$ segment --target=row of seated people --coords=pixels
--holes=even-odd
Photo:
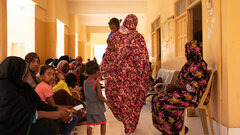
[[[36,105],[38,109],[36,110],[41,110],[41,112],[37,111],[33,117],[32,116],[32,121],[36,123],[36,119],[40,117],[53,119],[57,126],[55,127],[56,131],[49,130],[46,129],[52,127],[46,119],[41,119],[42,123],[38,122],[39,125],[35,124],[36,128],[31,128],[33,130],[29,130],[30,128],[27,124],[23,124],[22,130],[27,130],[29,134],[55,134],[55,132],[64,135],[69,135],[76,125],[86,120],[86,111],[85,107],[84,96],[82,86],[86,76],[84,73],[84,66],[81,57],[77,57],[75,61],[69,64],[67,60],[61,60],[57,63],[56,68],[50,65],[44,65],[40,67],[40,59],[37,54],[32,52],[25,56],[25,62],[30,67],[24,70],[25,74],[25,70],[29,69],[29,74],[24,77],[29,85],[24,84],[20,83],[29,89],[35,90],[38,95],[37,97],[33,92],[27,94],[28,97],[32,97],[39,100],[32,101],[31,100],[32,104]],[[0,65],[3,66],[4,65],[8,71],[1,70],[1,74],[9,73],[9,71],[16,75],[16,69],[20,68],[18,64],[22,62],[22,59],[17,57],[10,57],[5,60],[7,63]],[[14,129],[11,131],[6,131],[6,134],[17,132],[21,134],[19,130]],[[81,105],[84,106],[82,109],[76,110],[72,107],[83,104]],[[19,80],[16,78],[12,78],[13,81]],[[40,99],[36,98],[40,96]],[[11,67],[15,65],[15,67]],[[39,101],[45,102],[43,103]],[[15,126],[12,127],[16,128]]]

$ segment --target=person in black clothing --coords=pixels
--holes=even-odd
[[[28,83],[24,83],[29,75],[29,66],[21,57],[10,56],[5,59],[0,65],[0,126],[0,133],[4,135],[56,135],[56,119],[62,119],[62,121],[67,122],[71,121],[72,117],[71,112],[65,108],[50,107],[42,101],[38,95]]]

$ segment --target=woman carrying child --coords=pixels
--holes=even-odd
[[[123,122],[126,134],[130,134],[134,132],[137,126],[141,110],[143,106],[147,93],[147,86],[149,79],[149,60],[148,53],[145,42],[144,37],[136,30],[137,22],[137,18],[134,14],[129,14],[125,19],[123,23],[123,27],[113,34],[109,39],[110,44],[114,46],[114,49],[110,46],[107,47],[104,58],[100,66],[101,72],[104,76],[106,80],[105,83],[106,97],[110,104],[110,108],[114,115],[119,121]]]

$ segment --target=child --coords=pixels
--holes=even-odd
[[[86,71],[88,75],[87,81],[86,79],[84,82],[84,93],[86,102],[87,116],[87,135],[92,135],[92,128],[94,125],[98,125],[101,124],[101,135],[105,135],[106,133],[106,119],[104,113],[106,110],[104,104],[105,102],[108,106],[109,105],[106,99],[103,97],[99,81],[97,80],[96,79],[98,75],[99,67],[97,63],[93,61],[91,61],[86,64]]]
[[[111,44],[109,40],[109,39],[114,32],[115,34],[116,30],[117,32],[120,27],[121,18],[119,21],[117,18],[113,18],[111,19],[110,19],[109,23],[108,23],[111,30],[110,35],[109,33],[107,41],[108,47],[109,45],[111,49],[115,49],[114,45]]]
[[[65,135],[70,135],[71,132],[74,127],[77,123],[77,116],[75,114],[71,114],[76,111],[72,109],[69,109],[72,107],[68,106],[68,108],[58,105],[56,105],[54,100],[52,96],[53,96],[53,92],[52,88],[49,84],[53,83],[55,80],[55,71],[54,67],[46,65],[46,66],[41,67],[40,71],[40,75],[42,79],[42,82],[37,85],[35,89],[35,90],[38,94],[42,101],[43,101],[47,104],[51,106],[56,107],[67,110],[69,113],[69,115],[72,115],[72,119],[74,119],[69,123],[67,123],[63,125],[62,134]]]
[[[112,34],[116,32],[120,27],[121,18],[119,21],[117,18],[111,18],[108,24],[109,24],[109,26],[111,30],[110,34],[109,34],[108,38],[110,38]]]
[[[72,94],[73,97],[79,101],[83,103],[84,102],[84,98],[82,90],[82,88],[78,86],[77,81],[77,77],[76,75],[72,73],[68,73],[65,78],[65,81],[69,89]]]

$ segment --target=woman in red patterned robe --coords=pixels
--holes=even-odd
[[[139,119],[140,113],[144,103],[147,93],[147,86],[149,79],[149,57],[144,38],[136,29],[138,21],[136,15],[131,14],[126,17],[122,27],[109,38],[110,44],[106,49],[105,56],[100,66],[101,73],[103,74],[106,80],[105,85],[106,95],[107,99],[111,105],[110,108],[115,117],[124,124],[125,132],[126,134],[130,134],[134,132],[137,126]]]

